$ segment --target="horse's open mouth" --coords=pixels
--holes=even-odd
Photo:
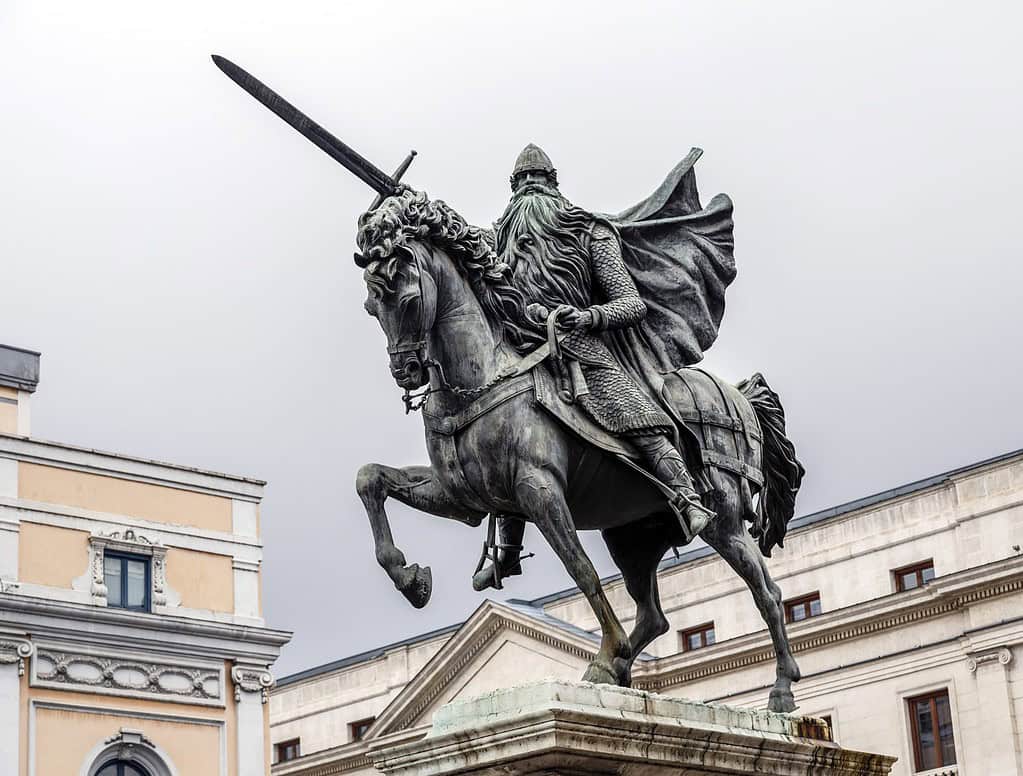
[[[418,369],[410,371],[408,370],[394,375],[395,381],[400,388],[407,390],[414,390],[425,386],[428,381],[428,376],[425,370]]]

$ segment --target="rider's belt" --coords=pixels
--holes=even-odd
[[[453,435],[501,404],[523,393],[533,390],[533,379],[531,374],[523,374],[499,383],[459,412],[452,415],[443,416],[431,414],[424,408],[423,413],[425,427],[430,431],[444,435]]]

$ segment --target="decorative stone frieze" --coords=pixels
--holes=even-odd
[[[64,688],[112,694],[151,697],[159,699],[222,705],[222,677],[220,671],[211,667],[165,662],[154,663],[125,656],[98,655],[81,652],[68,652],[42,648],[36,651],[32,680],[33,686]]]
[[[15,638],[7,636],[0,636],[0,665],[17,665],[19,677],[25,674],[25,661],[31,657],[35,650],[33,643],[25,639]]]
[[[234,696],[236,702],[241,702],[243,693],[259,693],[262,704],[268,703],[270,689],[275,683],[274,677],[265,665],[236,663],[231,669],[231,678],[234,685]]]

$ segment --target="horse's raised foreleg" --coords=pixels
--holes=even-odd
[[[602,534],[613,561],[622,573],[627,591],[636,603],[636,621],[629,636],[633,661],[656,638],[669,630],[669,624],[663,612],[659,598],[657,571],[661,559],[671,544],[669,534],[662,520],[656,516],[639,522],[603,530]]]
[[[457,520],[472,526],[479,526],[485,514],[454,503],[442,488],[434,471],[429,466],[415,466],[398,468],[377,464],[367,464],[359,470],[356,481],[356,489],[365,506],[372,528],[377,560],[401,593],[417,608],[422,608],[428,602],[432,589],[432,576],[430,568],[407,563],[404,554],[395,546],[384,505],[387,498],[392,497],[409,506],[431,514]]]
[[[770,694],[769,707],[770,711],[789,712],[796,710],[791,684],[800,680],[800,672],[791,650],[785,627],[781,591],[771,577],[757,543],[748,533],[740,513],[736,509],[719,510],[719,519],[714,521],[701,535],[745,581],[770,632],[776,655],[776,680]]]
[[[624,630],[603,592],[598,575],[579,541],[571,514],[565,499],[564,486],[553,473],[541,469],[519,476],[514,490],[522,513],[531,519],[560,559],[568,572],[588,601],[601,626],[602,637],[600,650],[588,667],[583,677],[584,681],[630,686],[631,648]]]

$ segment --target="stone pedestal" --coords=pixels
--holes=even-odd
[[[478,698],[450,703],[436,713],[430,733],[422,740],[375,749],[372,754],[376,768],[389,776],[440,776],[449,774],[575,776],[586,774],[620,774],[630,776],[716,776],[720,774],[774,776],[887,776],[895,758],[843,749],[833,743],[826,724],[818,719],[705,704],[611,686],[551,681],[498,691]]]

